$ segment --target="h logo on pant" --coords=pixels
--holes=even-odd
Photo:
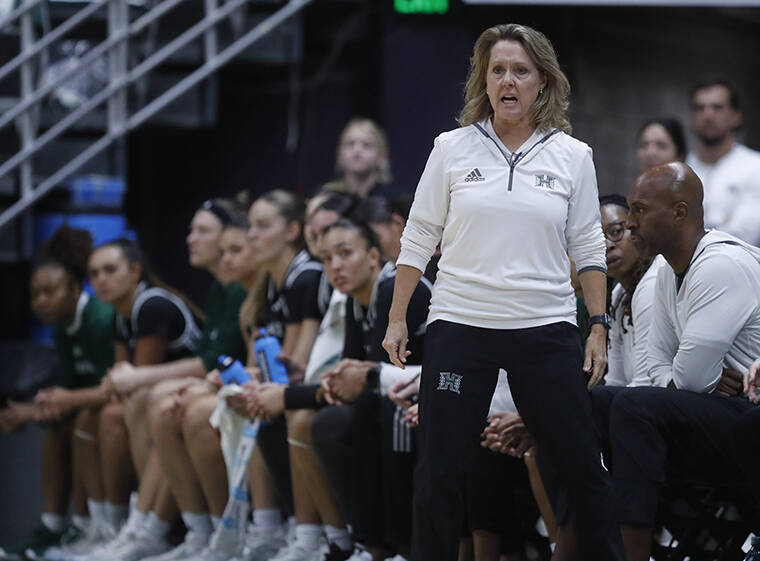
[[[462,376],[449,372],[440,372],[439,384],[436,389],[444,391],[451,391],[460,395],[460,389]]]

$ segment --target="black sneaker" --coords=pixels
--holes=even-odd
[[[20,542],[6,548],[0,548],[0,559],[4,560],[15,561],[25,559],[25,550],[30,549],[40,552],[59,543],[65,532],[54,532],[48,529],[44,524],[40,523],[32,532],[28,538]]]
[[[332,542],[329,546],[329,550],[325,551],[321,560],[322,561],[346,561],[352,555],[352,551],[345,551]]]

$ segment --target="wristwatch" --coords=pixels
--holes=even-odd
[[[608,331],[612,323],[612,319],[610,315],[606,313],[598,315],[591,316],[588,321],[589,327],[595,324],[599,324],[603,325]]]

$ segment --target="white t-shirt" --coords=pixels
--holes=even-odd
[[[702,393],[712,392],[720,379],[724,366],[745,372],[760,353],[760,249],[722,232],[714,230],[707,233],[699,242],[679,289],[675,273],[669,265],[660,268],[657,275],[653,319],[648,342],[649,353],[648,364],[649,375],[657,385],[666,386],[671,379],[677,388]]]
[[[626,293],[621,284],[616,285],[611,296],[613,321],[609,333],[608,356],[608,371],[605,377],[605,384],[611,386],[653,386],[653,381],[648,377],[647,360],[647,342],[652,320],[656,279],[659,268],[667,264],[663,256],[657,255],[635,288],[631,303],[631,318],[623,318],[622,301]],[[625,320],[625,331],[622,327]]]
[[[733,235],[753,245],[760,244],[760,174],[760,153],[740,144],[734,144],[730,151],[714,164],[704,164],[695,153],[690,153],[685,162],[692,168],[703,183],[704,197],[705,227],[717,229]]]
[[[442,254],[432,296],[428,323],[440,319],[477,327],[500,329],[530,328],[562,321],[576,324],[576,301],[570,282],[569,253],[581,273],[589,268],[606,271],[605,246],[601,225],[596,179],[591,150],[587,145],[557,130],[534,134],[512,155],[494,134],[489,120],[441,134],[437,137],[416,191],[414,201],[402,238],[398,263],[424,270],[439,241]]]

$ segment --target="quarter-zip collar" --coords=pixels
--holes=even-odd
[[[489,117],[484,122],[473,124],[489,141],[487,144],[493,143],[504,158],[510,169],[508,185],[507,191],[512,191],[514,170],[518,163],[537,154],[540,150],[550,139],[561,131],[558,129],[552,129],[547,133],[539,133],[537,129],[520,147],[516,152],[511,153],[499,138],[494,129]]]

